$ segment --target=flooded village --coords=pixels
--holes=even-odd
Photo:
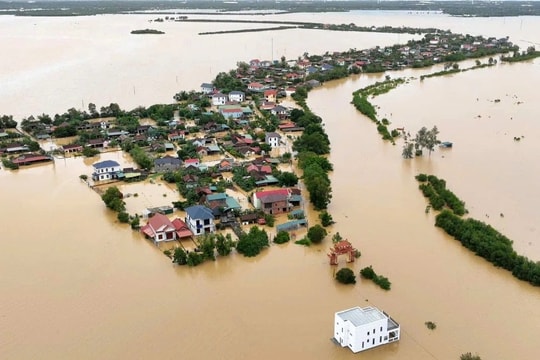
[[[114,102],[101,107],[88,103],[58,115],[37,114],[19,119],[4,119],[0,141],[3,154],[1,181],[27,189],[29,196],[12,201],[17,212],[33,207],[55,235],[45,238],[54,254],[46,255],[43,249],[14,241],[4,244],[8,253],[26,252],[24,259],[6,259],[3,266],[39,276],[6,280],[6,321],[0,331],[23,330],[38,348],[47,343],[42,327],[20,320],[33,315],[46,324],[62,324],[46,355],[88,358],[99,356],[148,358],[159,354],[169,359],[179,353],[170,344],[180,344],[188,358],[220,355],[224,358],[246,358],[258,355],[348,359],[355,355],[331,343],[333,313],[358,306],[386,310],[400,323],[399,342],[370,350],[364,356],[375,359],[408,357],[425,358],[456,358],[467,351],[502,359],[515,350],[510,345],[492,346],[488,336],[471,329],[483,322],[495,333],[528,339],[520,354],[534,354],[537,349],[530,337],[538,326],[525,320],[536,315],[537,289],[500,271],[451,242],[448,236],[433,230],[430,213],[424,216],[425,201],[405,179],[401,186],[386,186],[390,179],[411,178],[417,171],[432,172],[438,165],[461,156],[462,136],[441,125],[444,136],[458,146],[406,162],[377,136],[350,103],[355,89],[390,77],[427,75],[450,63],[495,59],[516,50],[510,38],[434,34],[399,45],[295,55],[291,58],[238,58],[234,70],[196,79],[199,86],[192,91],[179,87],[173,103],[142,106],[127,111]],[[372,265],[392,280],[392,291],[386,292],[363,280],[354,287],[336,284],[336,270]],[[289,245],[275,245],[252,258],[230,249],[255,226],[268,234],[251,233],[267,247],[284,231],[290,235]],[[321,176],[331,197],[321,198],[306,178],[304,161],[325,163],[325,158],[334,168]],[[363,253],[357,261],[326,256],[337,232]],[[414,132],[424,124],[398,119],[400,112],[383,97],[373,101],[396,129],[404,126]],[[321,213],[332,216],[323,245],[299,246],[309,229],[322,222]],[[32,358],[37,350],[20,346],[22,339],[12,332],[0,345],[11,358]],[[463,77],[487,79],[483,71],[511,74],[509,68],[494,64],[492,69],[470,71]],[[505,321],[512,328],[523,321],[530,331],[513,336],[495,326]],[[424,82],[423,87],[432,89],[460,79],[442,77]],[[313,345],[308,347],[282,340],[301,328],[300,340]],[[457,187],[462,198],[473,203],[471,214],[477,216],[477,198]],[[500,309],[508,303],[521,304],[511,320]],[[407,98],[416,94],[405,86],[395,92]],[[194,269],[171,265],[165,254],[181,265],[200,265]],[[442,171],[451,188],[459,171],[453,175]],[[7,240],[19,237],[10,226],[5,233]],[[43,236],[27,229],[21,233],[41,240]],[[133,344],[134,337],[142,343],[159,344],[159,348]],[[389,198],[399,211],[384,210]],[[417,277],[428,267],[435,277]],[[429,321],[437,322],[437,330],[425,328]],[[529,133],[519,146],[530,146]],[[504,105],[508,100],[503,93],[496,95]],[[69,266],[78,269],[71,273],[60,270]],[[77,207],[65,202],[65,198],[75,199]],[[4,191],[1,199],[16,199]],[[209,335],[214,342],[200,346]],[[13,120],[19,121],[19,130],[13,128]],[[524,110],[531,103],[524,96]],[[458,307],[464,318],[454,316]],[[43,318],[45,307],[52,313]]]
[[[325,210],[331,199],[331,186],[325,173],[331,170],[331,165],[322,156],[330,152],[330,144],[317,116],[303,103],[308,91],[327,81],[355,74],[424,67],[512,52],[519,55],[519,48],[505,38],[488,38],[437,31],[405,45],[311,55],[307,53],[293,60],[259,60],[239,61],[235,70],[220,73],[211,81],[202,83],[198,90],[183,90],[173,96],[176,103],[138,107],[128,112],[115,103],[99,108],[91,102],[86,110],[68,109],[65,114],[31,116],[21,120],[21,131],[17,130],[12,116],[4,115],[4,122],[13,130],[3,133],[3,163],[6,168],[17,169],[23,166],[52,161],[57,157],[84,156],[90,159],[103,152],[122,151],[129,153],[136,166],[124,167],[113,159],[92,163],[92,174],[80,174],[80,179],[102,196],[107,206],[118,212],[118,221],[126,223],[159,246],[175,263],[197,265],[191,257],[204,257],[215,260],[213,242],[207,256],[202,248],[208,236],[213,241],[215,231],[230,229],[238,239],[245,237],[252,225],[263,226],[274,239],[283,232],[302,245],[315,241],[307,230],[309,226],[305,203],[311,197],[316,210],[324,212],[311,218],[326,227],[333,224],[332,216]],[[317,170],[324,174],[305,175],[306,163],[328,163],[326,168]],[[299,177],[303,171],[309,197],[299,188]],[[291,99],[293,107],[282,106],[282,100]],[[227,240],[230,248],[235,244],[229,232]],[[109,195],[117,199],[114,203],[105,199]],[[309,185],[323,180],[327,185]],[[62,146],[55,139],[66,139]],[[201,235],[207,235],[203,241],[196,239]],[[147,186],[137,186],[140,181]]]

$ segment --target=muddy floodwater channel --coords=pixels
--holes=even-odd
[[[157,358],[218,359],[351,359],[359,357],[331,342],[334,312],[355,306],[373,305],[390,313],[402,325],[401,341],[360,354],[364,359],[455,359],[467,351],[480,354],[483,359],[536,359],[540,353],[540,290],[489,264],[434,227],[434,213],[425,213],[426,203],[413,176],[420,172],[432,173],[447,180],[448,186],[466,203],[471,216],[490,224],[512,239],[517,252],[540,261],[538,191],[540,122],[536,87],[540,80],[540,61],[504,64],[450,76],[417,80],[430,69],[387,73],[392,77],[407,76],[416,79],[372,100],[393,125],[415,132],[422,126],[438,126],[441,140],[452,141],[455,147],[413,160],[402,160],[400,140],[395,146],[381,140],[374,125],[351,106],[352,92],[385,77],[378,75],[362,75],[332,82],[310,92],[307,105],[323,119],[331,144],[333,198],[329,210],[337,223],[329,230],[338,231],[363,253],[358,262],[330,267],[327,256],[329,238],[319,246],[273,245],[256,258],[245,258],[236,254],[195,268],[177,267],[139,233],[120,223],[99,198],[78,176],[91,173],[91,164],[98,160],[114,160],[131,167],[131,160],[120,152],[105,153],[94,159],[69,158],[12,172],[0,169],[0,290],[0,353],[4,359],[152,359]],[[251,58],[295,58],[306,52],[312,54],[403,43],[412,37],[404,34],[371,34],[297,30],[198,37],[196,33],[215,29],[215,23],[154,24],[167,33],[158,37],[130,36],[131,29],[144,28],[155,15],[108,15],[76,18],[46,18],[0,17],[0,40],[7,57],[0,58],[0,112],[15,115],[16,121],[31,114],[58,113],[93,102],[100,106],[115,102],[126,108],[170,101],[179,90],[199,89],[199,85]],[[434,27],[487,36],[508,36],[521,46],[540,42],[540,19],[534,17],[472,19],[433,14],[376,11],[341,14],[266,15],[276,19],[401,26]],[[167,185],[126,184],[126,192],[140,195],[127,198],[128,209],[173,202],[178,190]],[[356,272],[369,265],[389,278],[393,286],[389,293],[362,279],[353,287],[338,285],[332,277],[337,269],[349,265]],[[424,322],[435,321],[437,330],[428,330]],[[234,24],[219,24],[224,29],[235,29]],[[525,136],[518,144],[512,138],[516,136]]]

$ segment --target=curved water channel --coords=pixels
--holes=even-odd
[[[450,188],[465,200],[472,216],[490,223],[514,240],[517,251],[536,260],[540,259],[537,235],[538,213],[534,201],[540,197],[534,184],[538,176],[538,110],[535,105],[539,60],[529,63],[506,65],[445,77],[414,81],[373,100],[394,125],[416,131],[421,125],[440,127],[441,136],[456,143],[452,151],[437,151],[429,158],[403,161],[400,148],[381,141],[373,124],[350,106],[351,92],[381,78],[367,75],[333,82],[310,93],[308,105],[323,118],[331,143],[333,199],[329,209],[337,222],[334,228],[363,252],[354,270],[370,265],[393,282],[389,293],[361,280],[353,288],[337,285],[325,254],[328,244],[306,248],[292,244],[274,246],[253,260],[236,255],[194,268],[174,267],[162,253],[136,233],[118,224],[93,191],[77,178],[96,160],[74,158],[12,172],[0,171],[0,249],[0,352],[5,359],[186,358],[250,359],[254,358],[351,359],[359,356],[330,342],[334,311],[366,303],[384,309],[402,324],[402,341],[361,354],[366,359],[455,359],[466,351],[477,352],[485,359],[536,358],[540,351],[536,336],[540,330],[540,291],[475,256],[433,226],[433,214],[424,214],[425,204],[413,177],[418,171],[431,172],[446,179]],[[2,41],[14,56],[2,67],[1,112],[23,116],[45,112],[60,112],[81,102],[116,102],[126,107],[168,100],[176,90],[194,88],[247,57],[265,57],[270,38],[282,54],[311,53],[395,43],[397,34],[298,33],[301,43],[285,32],[198,38],[193,35],[212,26],[192,23],[189,29],[163,24],[173,36],[143,40],[126,37],[124,33],[145,25],[152,16],[105,16],[82,18],[0,18]],[[320,17],[328,22],[363,22],[382,25],[438,26],[496,36],[511,35],[518,41],[540,41],[540,22],[537,18],[467,19],[422,14],[359,12],[347,14],[295,14],[299,21]],[[176,42],[196,38],[189,54]],[[100,156],[130,164],[119,152]],[[437,330],[429,331],[423,323],[428,320],[437,323]],[[511,137],[525,134],[525,140],[516,145]],[[390,76],[418,76],[418,72],[408,71]],[[30,56],[42,50],[42,62]],[[225,51],[236,44],[238,53]],[[92,45],[95,51],[83,52]]]

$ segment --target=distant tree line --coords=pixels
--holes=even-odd
[[[377,112],[375,108],[368,99],[370,96],[373,97],[386,93],[395,88],[399,85],[405,83],[405,79],[401,78],[395,79],[391,79],[387,78],[385,81],[376,83],[353,92],[353,96],[352,103],[358,111],[373,121],[377,126],[377,130],[382,137],[383,140],[388,140],[394,143],[394,138],[399,136],[399,132],[395,129],[390,132],[388,128],[389,122],[387,119],[378,120],[377,116]]]
[[[497,266],[512,272],[514,277],[526,281],[535,286],[540,286],[540,263],[531,260],[524,256],[517,254],[513,248],[512,241],[489,225],[472,218],[465,219],[460,216],[466,213],[464,202],[460,200],[450,191],[446,189],[446,182],[431,175],[420,174],[416,178],[423,183],[427,180],[428,184],[421,184],[421,190],[431,199],[435,199],[432,205],[435,209],[435,203],[438,207],[443,203],[450,209],[443,209],[436,217],[435,225],[460,242],[465,247]]]
[[[464,215],[467,211],[465,207],[465,203],[461,200],[451,191],[446,188],[446,180],[440,179],[433,175],[420,174],[415,177],[420,182],[419,189],[421,190],[425,197],[429,199],[430,204],[434,210],[442,210],[445,206],[454,212],[458,216]]]

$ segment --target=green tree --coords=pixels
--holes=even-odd
[[[339,234],[341,233],[337,232],[332,236],[332,242],[335,243],[339,242],[339,241],[343,240],[343,237]]]
[[[334,222],[332,216],[325,210],[319,214],[319,217],[321,221],[322,226],[325,227],[332,225]]]
[[[355,284],[356,282],[356,277],[354,273],[351,269],[347,268],[343,268],[336,272],[336,277],[335,277],[337,281],[343,284]]]
[[[96,149],[86,146],[84,147],[83,148],[82,153],[84,157],[92,157],[100,153],[100,151]]]
[[[377,276],[371,265],[368,267],[366,267],[362,269],[361,268],[360,275],[364,278],[372,280]]]
[[[122,223],[128,223],[129,221],[129,214],[127,212],[123,211],[120,211],[117,216],[118,220]]]
[[[132,229],[136,230],[139,229],[140,225],[140,219],[138,215],[135,215],[131,221],[130,224]]]
[[[125,211],[125,204],[123,200],[123,196],[117,187],[113,186],[108,188],[102,196],[102,199],[108,208],[118,212],[122,212]]]
[[[136,145],[129,152],[133,159],[139,166],[141,168],[146,170],[150,170],[153,166],[153,162],[152,160],[146,153],[143,149]]]
[[[213,234],[203,236],[199,241],[200,247],[200,249],[205,260],[210,260],[215,261],[215,254],[214,252],[216,245],[215,239]]]
[[[318,224],[314,226],[309,228],[308,231],[307,236],[311,242],[316,244],[321,243],[324,238],[327,234],[327,231],[320,225]]]
[[[203,254],[193,251],[192,251],[187,254],[187,262],[186,260],[187,265],[193,267],[198,265],[202,263],[202,261],[203,263],[205,258]]]
[[[281,172],[277,177],[281,186],[289,187],[294,186],[298,183],[298,176],[294,173],[284,171],[286,172]]]
[[[279,231],[275,237],[273,241],[274,243],[281,244],[285,243],[289,241],[290,241],[290,236],[288,232],[284,231]]]
[[[241,235],[236,247],[238,252],[248,257],[252,257],[258,255],[264,247],[269,246],[268,234],[264,231],[255,226],[250,229],[249,233]]]
[[[408,142],[404,144],[402,154],[403,158],[408,159],[409,159],[413,158],[414,154],[414,145],[412,142]]]
[[[222,256],[226,256],[230,254],[235,245],[233,240],[232,239],[230,233],[225,236],[222,234],[217,234],[216,237],[216,249],[219,255]]]
[[[186,265],[187,263],[187,254],[183,248],[179,247],[175,249],[173,256],[173,262],[178,264],[179,265]]]
[[[11,115],[4,115],[0,117],[0,128],[16,128],[17,125],[17,121],[13,120],[13,116]]]
[[[431,130],[427,131],[426,135],[425,146],[428,149],[429,153],[429,157],[431,153],[434,150],[435,146],[441,143],[439,139],[438,141],[437,135],[440,133],[435,125]]]
[[[474,355],[470,352],[466,352],[468,353],[465,353],[460,356],[460,360],[481,360],[481,357],[479,355],[475,354]]]

